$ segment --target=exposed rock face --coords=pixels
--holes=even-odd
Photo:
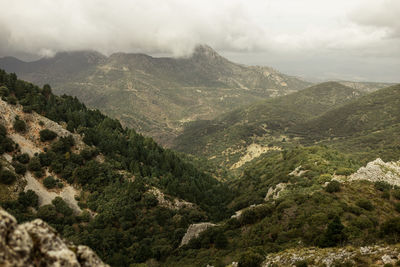
[[[231,216],[231,218],[235,218],[239,219],[245,210],[247,210],[262,206],[264,205],[262,204],[257,204],[259,205],[253,204],[248,207],[242,209],[235,212],[235,214]]]
[[[288,174],[290,175],[299,177],[301,176],[307,172],[307,170],[301,170],[302,166],[301,165],[297,167],[290,173]]]
[[[67,243],[58,235],[56,231],[40,219],[18,225],[16,219],[5,211],[0,208],[0,266],[69,266],[73,267],[86,266],[109,266],[102,262],[100,258],[89,248],[85,246],[76,246]]]
[[[195,205],[192,203],[182,200],[175,198],[173,200],[169,200],[165,198],[167,197],[157,188],[153,187],[148,191],[151,193],[157,198],[159,205],[167,208],[172,209],[178,210],[182,208],[193,208]]]
[[[28,153],[31,157],[36,153],[42,152],[43,143],[40,141],[39,132],[44,129],[48,129],[54,132],[59,136],[73,136],[75,143],[75,147],[80,150],[86,147],[81,136],[70,132],[57,123],[49,119],[34,112],[30,113],[24,113],[22,110],[22,106],[18,105],[11,105],[0,99],[0,122],[6,127],[9,134],[12,139],[21,146],[21,151],[24,153]],[[27,133],[24,134],[16,133],[13,128],[13,123],[17,115],[26,122],[28,129]]]
[[[272,150],[281,150],[281,148],[276,146],[271,147],[259,145],[260,144],[253,143],[246,148],[246,153],[240,158],[238,162],[237,162],[231,166],[231,169],[235,169],[240,167],[244,165],[246,163],[258,157],[262,154]]]
[[[273,199],[278,199],[280,195],[286,188],[288,184],[286,183],[278,183],[274,188],[272,187],[269,188],[267,193],[264,199],[266,201],[267,201],[272,198]]]
[[[350,181],[363,180],[374,182],[381,181],[386,182],[392,185],[400,186],[400,161],[396,162],[388,162],[386,163],[379,158],[373,161],[368,163],[365,167],[361,167],[356,173],[352,174],[349,178]]]
[[[367,266],[382,266],[385,264],[395,264],[400,258],[399,249],[398,245],[394,246],[389,246],[385,247],[377,246],[372,246],[356,248],[355,247],[333,248],[327,248],[323,249],[319,248],[292,249],[277,253],[268,255],[262,265],[263,267],[272,266],[294,266],[297,262],[306,261],[309,266],[337,266],[338,264],[348,263],[352,266],[361,260]]]
[[[210,227],[216,226],[215,225],[215,224],[207,222],[203,222],[203,223],[194,224],[190,225],[186,233],[182,239],[181,244],[181,246],[185,245],[189,243],[191,239],[198,237],[200,233],[206,230]]]

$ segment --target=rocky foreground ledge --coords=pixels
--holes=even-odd
[[[60,237],[55,230],[46,223],[39,219],[18,225],[16,219],[4,210],[0,208],[0,266],[63,266],[67,267],[92,266],[104,267],[109,265],[102,262],[100,258],[89,248],[85,246],[76,246],[67,242]]]
[[[345,247],[323,248],[307,248],[289,249],[281,252],[268,255],[262,265],[262,267],[299,266],[323,266],[327,267],[342,266],[400,266],[400,244],[395,245],[390,245],[383,246],[379,245],[360,247],[353,247],[349,246]]]

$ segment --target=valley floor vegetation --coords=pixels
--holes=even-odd
[[[0,124],[0,153],[12,156],[11,162],[1,161],[0,189],[18,185],[29,171],[50,190],[57,190],[70,183],[82,191],[76,199],[82,212],[77,213],[60,197],[53,198],[51,204],[39,206],[38,195],[32,191],[22,191],[15,197],[1,200],[0,205],[22,222],[36,218],[44,219],[68,240],[91,247],[106,262],[114,266],[145,266],[145,262],[168,266],[225,266],[237,261],[240,266],[259,266],[267,254],[293,248],[316,246],[322,248],[348,245],[361,246],[379,243],[397,243],[400,239],[400,188],[387,182],[351,181],[346,178],[387,147],[392,147],[385,160],[398,160],[400,153],[395,139],[385,144],[380,138],[379,132],[367,132],[367,137],[352,135],[335,148],[337,138],[330,143],[291,144],[280,151],[271,151],[248,163],[238,171],[238,177],[227,179],[225,171],[206,170],[201,159],[182,155],[160,146],[150,138],[141,135],[97,111],[89,109],[74,97],[53,95],[49,84],[42,88],[17,79],[16,75],[0,71],[0,92],[2,99],[10,105],[22,105],[24,113],[35,112],[61,124],[73,134],[80,134],[85,144],[85,149],[78,149],[73,136],[60,136],[48,129],[40,130],[39,137],[44,150],[32,156],[21,152],[21,146],[10,138],[9,129]],[[157,197],[149,191],[153,187],[159,188],[170,198],[179,198],[194,204],[176,210],[161,205]],[[190,225],[199,222],[213,222],[215,226],[209,228],[185,245],[181,246],[181,240]],[[22,135],[29,133],[31,124],[16,116],[13,122],[13,131]],[[366,141],[362,138],[376,138],[370,149],[352,151],[351,145]],[[396,126],[397,120],[390,125],[383,125],[386,130]]]

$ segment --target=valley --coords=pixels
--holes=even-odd
[[[186,112],[190,118],[176,115],[167,128],[174,134],[162,133],[173,150],[163,147],[153,140],[158,137],[142,135],[143,128],[138,127],[140,133],[115,119],[85,105],[76,97],[65,95],[57,96],[49,85],[40,86],[18,79],[16,75],[0,70],[0,181],[0,201],[2,216],[22,223],[38,219],[46,223],[43,228],[53,227],[64,241],[93,248],[93,259],[114,266],[262,266],[278,265],[312,266],[346,264],[350,266],[381,266],[400,262],[398,251],[400,236],[400,145],[398,135],[400,119],[400,85],[394,85],[379,89],[382,84],[358,86],[342,82],[328,82],[311,85],[287,76],[286,84],[301,86],[291,90],[280,81],[279,93],[272,95],[263,87],[251,87],[243,76],[238,89],[227,84],[214,87],[215,79],[199,89],[205,78],[201,76],[191,91],[179,103],[180,107],[189,106],[187,99],[193,99],[193,93],[210,92],[210,98],[198,98],[202,107],[216,107],[212,112],[209,108],[203,117],[198,111]],[[204,46],[189,59],[180,59],[188,64],[204,60],[215,67],[222,61],[221,74],[230,63]],[[224,107],[214,104],[215,96],[230,91],[235,94],[241,90],[252,97],[240,97],[240,104],[231,102]],[[78,249],[65,251],[72,261],[81,260]],[[170,102],[165,102],[169,109],[154,103],[159,110],[175,111]],[[168,72],[164,77],[159,69],[159,79],[179,79]],[[93,63],[111,59],[96,54]],[[99,98],[100,89],[84,89]],[[156,132],[160,130],[156,121],[148,121]],[[130,60],[130,56],[120,55],[118,61]],[[139,97],[139,90],[130,87],[135,97]],[[167,95],[160,89],[160,99],[168,99]],[[180,82],[190,84],[183,73]],[[141,108],[141,115],[154,112]],[[103,103],[103,110],[112,107]],[[181,87],[175,94],[182,96]],[[29,257],[37,257],[29,251]],[[190,75],[203,73],[199,70]],[[80,75],[86,72],[79,68]]]

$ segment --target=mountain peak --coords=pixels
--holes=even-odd
[[[223,57],[218,54],[213,48],[205,44],[200,44],[202,45],[197,45],[194,49],[192,57],[195,58],[218,59],[222,59]]]

